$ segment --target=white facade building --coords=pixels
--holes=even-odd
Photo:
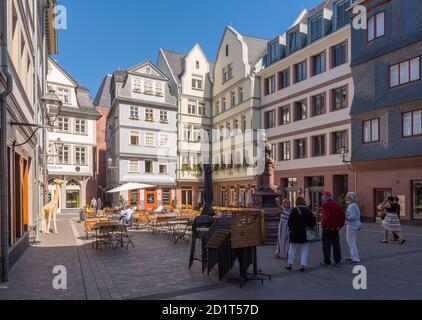
[[[159,55],[157,65],[160,70],[167,75],[172,92],[177,93],[178,109],[178,140],[177,147],[179,151],[178,157],[177,176],[177,207],[181,208],[198,207],[203,203],[203,175],[201,163],[201,156],[203,153],[209,155],[209,148],[204,140],[208,136],[211,129],[212,105],[211,101],[212,81],[213,63],[209,62],[199,44],[196,44],[187,55],[177,53],[161,49]]]
[[[168,83],[169,79],[153,64],[148,61],[124,71],[114,71],[111,82],[111,109],[108,116],[107,125],[107,159],[111,159],[113,166],[108,170],[107,179],[107,190],[131,182],[153,185],[153,188],[146,190],[133,190],[119,194],[114,194],[112,201],[113,205],[118,205],[123,197],[125,203],[150,209],[154,209],[161,205],[168,207],[173,206],[175,196],[177,149],[177,109],[176,98],[171,95]]]
[[[48,159],[49,187],[49,197],[52,197],[55,191],[55,187],[51,180],[54,178],[65,180],[59,200],[59,210],[68,209],[78,209],[90,204],[91,196],[96,196],[95,189],[93,194],[88,190],[88,183],[94,174],[94,170],[93,166],[96,142],[96,121],[99,117],[87,90],[79,85],[68,73],[53,60],[49,58],[49,66],[47,80],[48,84],[48,88],[54,90],[58,96],[62,99],[63,105],[60,116],[55,124],[55,129],[49,130],[47,137],[49,146]],[[63,145],[62,150],[55,145]]]

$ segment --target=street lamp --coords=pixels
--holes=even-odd
[[[49,126],[53,126],[60,114],[62,106],[62,102],[53,89],[50,89],[49,91],[42,99],[45,105],[45,107],[43,110],[43,115],[45,119],[46,119]]]
[[[115,170],[119,168],[115,166],[113,166],[113,160],[110,156],[107,160],[107,164],[109,169],[113,170],[113,169]]]

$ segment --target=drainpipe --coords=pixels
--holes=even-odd
[[[4,182],[0,184],[1,223],[1,245],[2,267],[2,282],[7,282],[9,279],[9,250],[8,209],[8,186],[7,182],[8,177],[7,156],[7,97],[11,94],[13,87],[13,80],[8,68],[7,31],[7,0],[1,0],[0,7],[0,12],[2,13],[0,30],[1,62],[1,72],[6,81],[6,90],[0,94],[0,175],[0,179]]]

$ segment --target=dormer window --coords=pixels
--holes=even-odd
[[[299,50],[299,31],[298,29],[289,33],[289,52],[290,54],[298,50]]]
[[[200,62],[198,61],[196,61],[196,69],[199,69],[200,67]]]
[[[203,89],[203,82],[202,78],[198,77],[194,77],[193,79],[192,77],[192,89],[201,90]]]
[[[153,84],[151,80],[147,79],[145,79],[144,82],[144,94],[151,95],[153,95]]]
[[[163,89],[163,83],[159,81],[156,81],[155,84],[155,95],[159,97],[163,97],[164,96]]]
[[[311,42],[313,42],[321,38],[322,38],[323,34],[322,27],[323,29],[323,22],[322,15],[320,15],[310,20],[310,37]]]
[[[336,24],[336,28],[339,29],[349,23],[350,23],[350,15],[348,11],[347,10],[350,6],[352,1],[348,0],[342,0],[335,3],[335,10]]]
[[[270,44],[269,49],[269,63],[272,64],[280,59],[280,46],[278,42],[279,41],[277,41]]]

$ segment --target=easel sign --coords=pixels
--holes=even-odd
[[[265,245],[265,221],[264,212],[261,210],[243,210],[245,211],[232,212],[232,230],[231,237],[232,249],[237,249],[255,247]]]

